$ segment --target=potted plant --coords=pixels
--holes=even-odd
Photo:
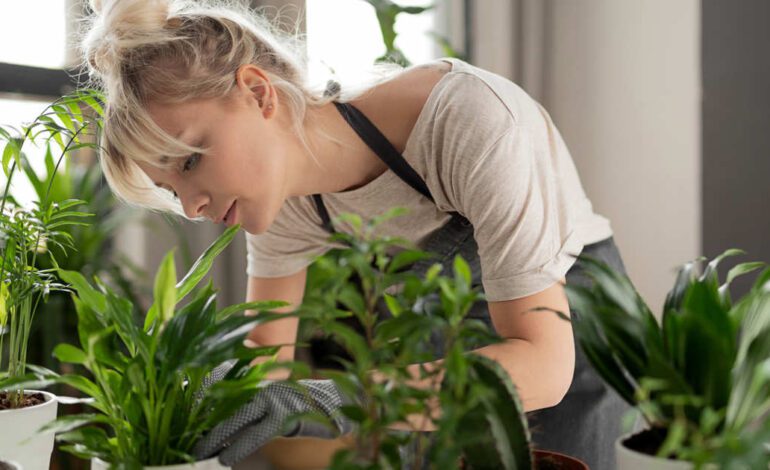
[[[2,167],[6,179],[0,203],[0,455],[17,460],[23,467],[36,468],[47,467],[53,447],[53,435],[32,436],[42,424],[56,417],[57,403],[55,395],[44,391],[26,390],[21,386],[28,368],[26,359],[30,331],[35,312],[50,292],[66,289],[65,285],[59,282],[49,269],[38,268],[36,262],[41,257],[50,257],[55,265],[55,259],[48,247],[56,246],[64,253],[75,248],[62,227],[83,224],[80,219],[89,215],[73,209],[83,201],[71,200],[55,203],[48,197],[56,172],[54,168],[46,182],[48,190],[44,197],[35,202],[35,207],[22,207],[10,193],[13,176],[20,171],[24,145],[30,143],[44,145],[49,154],[54,143],[60,148],[56,168],[68,153],[79,148],[93,145],[82,140],[97,124],[83,111],[86,107],[97,112],[101,109],[96,95],[86,90],[64,97],[50,104],[36,120],[18,130],[10,126],[0,127],[0,145],[2,149]],[[7,359],[3,357],[4,342],[8,347]]]
[[[337,233],[330,238],[344,247],[334,255],[317,259],[313,279],[299,312],[306,330],[323,331],[335,337],[346,353],[338,358],[341,370],[315,370],[318,376],[331,379],[350,396],[359,396],[358,402],[343,407],[342,412],[356,424],[353,437],[325,443],[308,440],[309,456],[300,463],[302,444],[295,439],[281,439],[281,446],[271,442],[267,455],[277,468],[362,468],[498,468],[513,469],[588,468],[571,457],[532,450],[525,415],[510,376],[498,363],[478,354],[465,354],[473,347],[503,340],[482,322],[465,318],[473,303],[484,298],[472,285],[469,267],[461,257],[435,264],[422,277],[406,270],[413,262],[432,257],[403,239],[377,236],[375,230],[379,223],[404,212],[397,208],[366,222],[356,215],[344,214],[339,217],[353,227],[353,234]],[[355,318],[363,328],[359,331],[339,319]],[[387,318],[377,318],[377,306],[389,312]],[[446,266],[453,271],[451,277],[440,274]],[[443,341],[439,346],[432,340],[438,332]]]
[[[728,288],[735,278],[763,267],[765,263],[741,263],[730,270],[724,283],[720,284],[717,267],[724,258],[743,253],[739,250],[728,250],[701,267],[702,257],[680,267],[674,286],[666,298],[660,324],[626,277],[588,256],[580,259],[595,282],[594,287],[566,286],[570,303],[579,313],[573,323],[579,343],[602,378],[642,415],[647,426],[642,432],[621,437],[616,444],[619,469],[767,468],[770,461],[770,352],[770,268],[760,272],[749,293],[733,302]]]
[[[231,241],[240,227],[234,226],[228,229],[205,251],[181,280],[177,282],[172,250],[164,259],[155,278],[153,303],[143,321],[134,318],[132,302],[117,294],[95,276],[95,288],[80,273],[61,270],[59,275],[72,285],[77,312],[80,347],[62,343],[55,348],[54,355],[61,361],[82,366],[94,376],[93,381],[81,375],[59,375],[48,371],[37,374],[38,384],[62,383],[72,386],[88,396],[95,412],[62,417],[42,429],[57,432],[56,440],[67,445],[62,449],[80,457],[92,459],[92,468],[188,468],[205,469],[222,468],[215,458],[202,462],[193,462],[192,450],[199,437],[256,395],[265,372],[277,364],[272,360],[250,368],[250,363],[257,357],[275,354],[278,347],[250,348],[243,344],[246,334],[255,324],[275,318],[264,311],[286,304],[278,301],[244,303],[217,310],[215,290],[210,282],[197,290],[187,304],[178,308],[178,304],[193,291],[208,272],[214,259]],[[212,384],[209,373],[225,361],[235,362],[226,376]],[[241,315],[242,310],[261,310],[257,316]]]

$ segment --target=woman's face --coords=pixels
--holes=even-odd
[[[163,169],[141,162],[137,163],[156,184],[177,194],[187,216],[191,218],[205,217],[216,223],[239,224],[248,232],[254,234],[262,233],[271,225],[288,194],[287,177],[289,136],[286,125],[278,116],[279,106],[272,87],[254,87],[253,77],[240,80],[229,99],[203,99],[176,104],[150,105],[148,109],[155,122],[168,133],[188,144],[208,149],[204,154],[195,154],[177,159],[180,164],[172,169]]]

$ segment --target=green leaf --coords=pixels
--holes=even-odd
[[[73,271],[58,269],[57,271],[61,279],[74,287],[81,300],[90,308],[97,312],[103,312],[106,308],[106,301],[103,295],[92,287],[80,273]]]
[[[456,278],[463,281],[465,285],[470,286],[471,282],[471,272],[469,267],[467,263],[460,255],[456,255],[454,259],[454,270]]]
[[[78,427],[94,423],[108,423],[109,421],[105,415],[92,413],[88,414],[78,414],[62,416],[58,417],[55,421],[50,421],[37,431],[40,432],[52,431],[55,433],[61,433],[70,431]]]
[[[209,271],[215,258],[228,246],[241,226],[236,224],[225,230],[205,251],[196,261],[185,276],[177,286],[177,300],[180,301],[194,288]]]
[[[394,317],[398,317],[402,311],[402,307],[401,306],[396,298],[388,294],[382,294],[389,310]]]
[[[463,448],[468,462],[474,468],[500,468],[522,470],[532,469],[532,459],[529,431],[521,402],[508,374],[499,363],[484,356],[474,354],[469,356],[469,364],[473,371],[473,380],[483,384],[490,395],[482,398],[481,407],[471,411],[472,414],[482,413],[489,427],[489,432],[492,438]],[[492,455],[497,457],[493,460],[489,460]]]
[[[165,324],[174,314],[174,310],[177,302],[176,293],[176,272],[174,262],[173,249],[164,258],[155,279],[154,288],[154,297],[155,301],[154,305],[158,310],[160,324]]]
[[[259,301],[249,302],[232,305],[220,310],[217,314],[217,318],[221,319],[242,311],[251,310],[257,311],[270,310],[290,305],[288,302],[284,301],[272,300],[274,301]]]
[[[386,273],[392,273],[399,272],[402,268],[410,266],[419,261],[436,257],[436,255],[416,250],[404,250],[396,255],[389,264]]]
[[[56,358],[63,362],[75,364],[85,364],[87,360],[87,354],[79,348],[68,344],[59,344],[54,348],[53,354]]]

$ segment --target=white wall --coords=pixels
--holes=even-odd
[[[471,61],[517,82],[548,109],[571,151],[585,188],[597,212],[611,219],[615,237],[633,282],[656,314],[673,282],[676,266],[701,254],[700,149],[700,2],[696,0],[578,0],[474,0],[473,9],[474,44]]]
[[[610,218],[630,275],[653,310],[658,313],[673,280],[674,270],[678,265],[701,254],[700,150],[700,2],[696,0],[647,0],[643,2],[628,0],[552,0],[548,3],[544,100],[572,153],[585,186],[598,211]]]

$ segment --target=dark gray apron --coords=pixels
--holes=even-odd
[[[614,443],[620,433],[621,416],[629,407],[617,394],[606,386],[594,371],[576,342],[576,365],[572,384],[565,398],[555,407],[528,413],[534,447],[560,452],[583,460],[594,470],[611,469],[615,467]],[[420,244],[421,249],[438,254],[445,273],[451,273],[454,256],[460,254],[468,263],[472,271],[473,283],[481,288],[481,270],[478,249],[470,222],[458,213],[453,213],[451,220]],[[424,182],[399,153],[367,118],[351,104],[334,102],[337,108],[350,125],[394,173],[420,193],[433,200]],[[584,247],[583,253],[603,261],[616,270],[625,273],[624,265],[612,237]],[[593,282],[584,272],[579,260],[566,274],[566,283],[588,286]],[[467,317],[483,321],[494,330],[486,302],[477,302]],[[331,234],[334,230],[321,196],[317,194],[312,196],[324,226]],[[422,276],[437,259],[415,264],[410,270]],[[442,338],[433,338],[434,348],[441,355]],[[389,316],[385,307],[379,312],[382,317]],[[571,310],[572,317],[579,316],[579,312]],[[314,354],[318,356],[325,354],[317,349]],[[315,357],[318,361],[322,362],[323,358]]]

